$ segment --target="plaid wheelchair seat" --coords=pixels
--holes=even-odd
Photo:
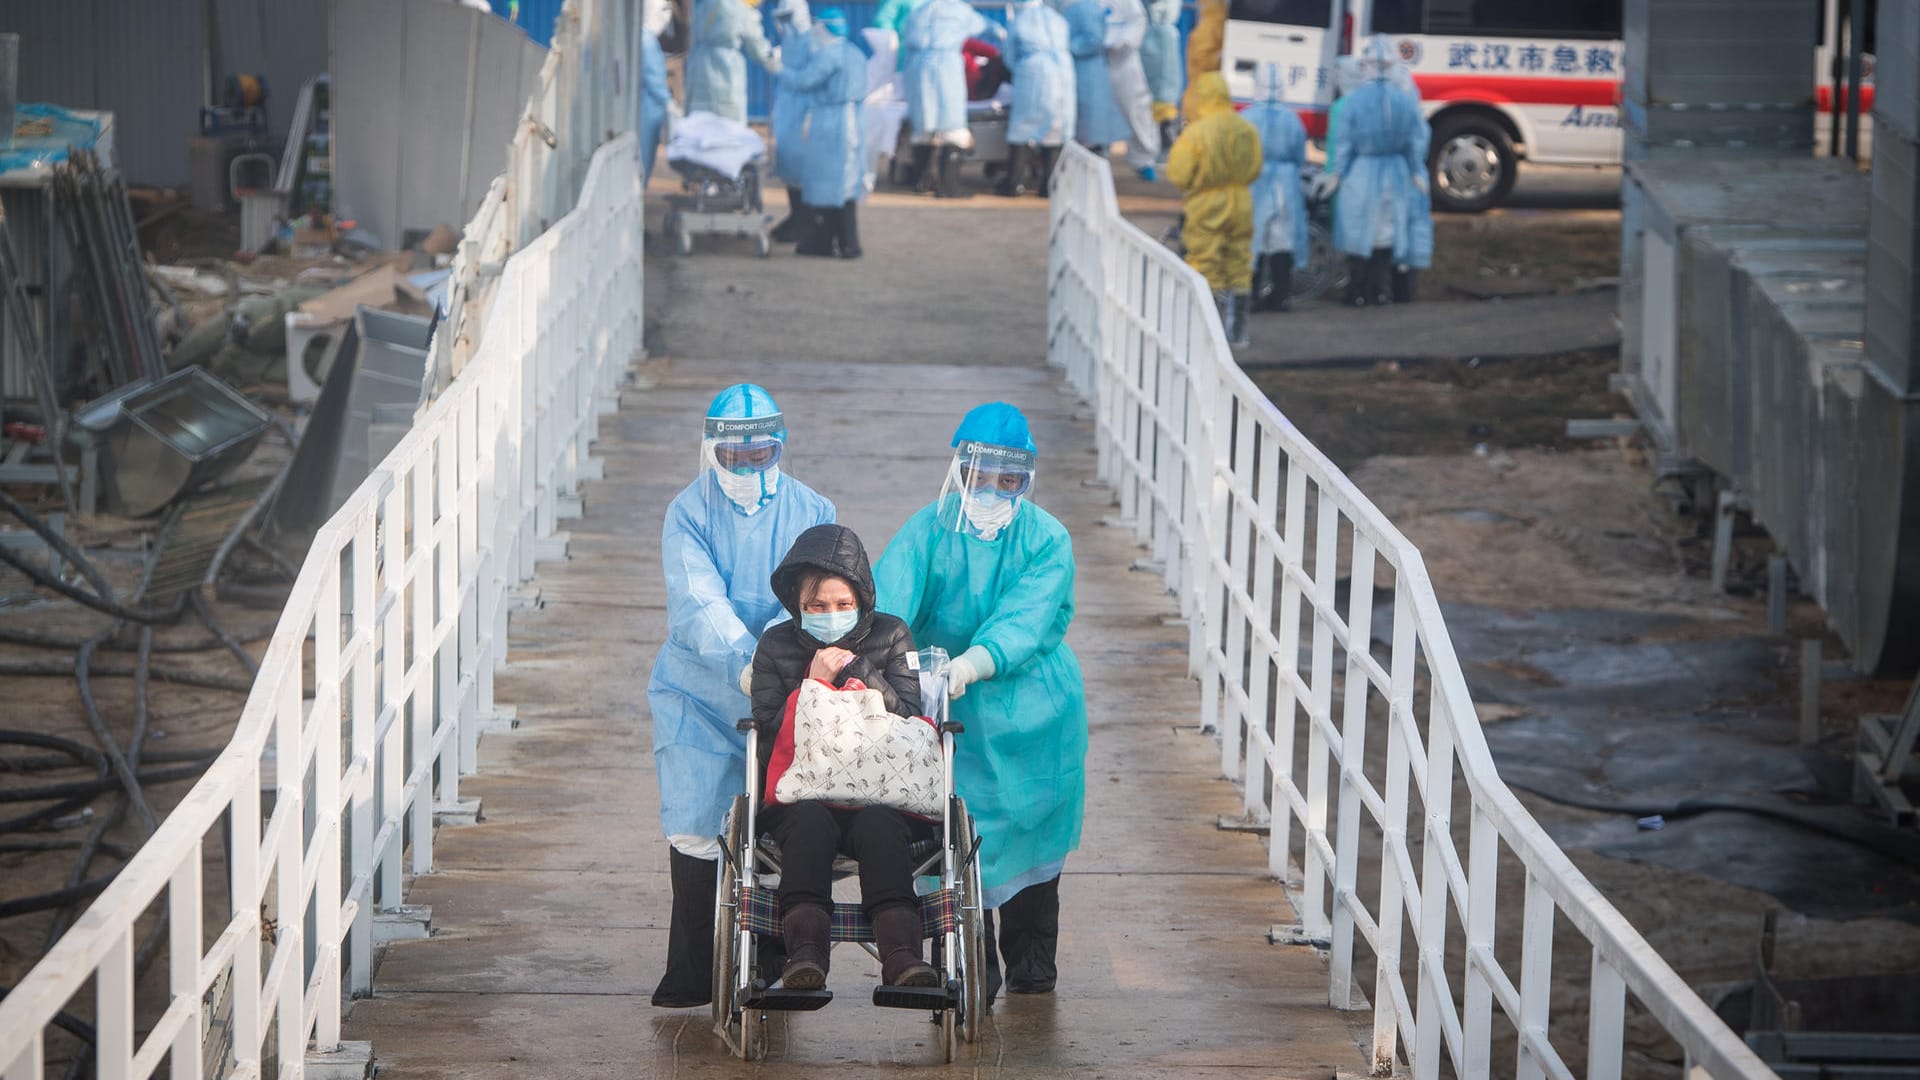
[[[779,916],[779,899],[774,890],[750,885],[745,887],[743,923],[755,935],[779,937],[782,931]],[[919,898],[923,938],[932,938],[954,930],[958,927],[959,898],[954,889],[942,889]],[[831,936],[833,942],[873,942],[875,938],[873,927],[857,903],[837,903],[833,905]]]

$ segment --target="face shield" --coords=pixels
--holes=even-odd
[[[766,416],[743,418],[707,417],[701,447],[701,464],[703,471],[710,471],[721,490],[740,512],[750,516],[773,499],[778,491],[780,476],[779,463],[783,454],[786,432],[783,415],[775,413]]]
[[[1368,41],[1360,62],[1363,78],[1368,81],[1392,79],[1396,69],[1400,67],[1400,60],[1397,48],[1391,38],[1385,35],[1376,35]]]
[[[1013,521],[1022,500],[1030,496],[1035,476],[1036,455],[1029,450],[964,440],[956,449],[938,502],[952,528],[991,542]]]

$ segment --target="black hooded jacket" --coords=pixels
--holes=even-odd
[[[804,682],[816,652],[830,644],[855,653],[834,684],[839,687],[852,677],[882,694],[888,711],[903,716],[919,715],[921,707],[918,673],[908,667],[908,656],[915,650],[908,627],[898,618],[875,610],[875,590],[869,560],[861,541],[851,529],[833,523],[815,526],[800,534],[771,577],[771,588],[793,618],[769,628],[760,638],[754,658],[751,691],[753,718],[761,734],[760,755],[762,769],[772,753],[773,737],[783,720],[787,698]],[[823,644],[801,628],[800,578],[809,569],[821,570],[849,581],[856,596],[860,617],[853,629],[839,641]]]

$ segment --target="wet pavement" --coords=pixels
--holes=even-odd
[[[1186,675],[1186,636],[1156,578],[1128,569],[1140,555],[1128,532],[1100,524],[1112,511],[1105,491],[1083,485],[1094,460],[1084,411],[1037,360],[1044,345],[1044,259],[1000,213],[1045,227],[1030,209],[975,208],[1007,250],[979,252],[999,273],[980,293],[944,292],[941,325],[965,325],[996,366],[917,361],[958,348],[929,332],[923,355],[898,354],[881,328],[856,325],[834,338],[834,312],[770,320],[766,312],[812,311],[794,297],[840,290],[842,320],[914,290],[901,237],[924,217],[880,206],[864,210],[872,262],[763,261],[726,254],[649,267],[655,356],[601,428],[606,480],[585,485],[585,516],[569,523],[570,559],[540,568],[538,607],[517,614],[498,700],[518,706],[519,728],[484,737],[480,771],[461,791],[483,799],[481,823],[440,830],[436,873],[414,881],[408,901],[433,906],[433,937],[389,946],[375,978],[376,997],[354,1004],[346,1037],[372,1040],[382,1077],[896,1075],[901,1068],[1015,1077],[1324,1077],[1361,1071],[1368,1013],[1328,1008],[1326,963],[1309,948],[1268,944],[1268,927],[1295,920],[1256,837],[1215,828],[1241,801],[1218,773],[1218,745],[1195,731],[1199,689]],[[647,999],[664,963],[668,903],[667,848],[660,834],[644,685],[665,624],[657,541],[664,504],[692,477],[699,417],[716,389],[739,379],[764,382],[790,417],[793,473],[829,495],[876,556],[895,527],[939,490],[953,424],[974,403],[1004,398],[1027,410],[1042,450],[1036,497],[1070,526],[1080,571],[1071,641],[1086,668],[1091,719],[1086,836],[1063,877],[1059,991],[1001,1000],[977,1042],[948,1067],[927,1014],[874,1009],[867,1001],[878,966],[851,947],[838,947],[829,986],[840,996],[822,1012],[773,1018],[769,1062],[749,1071],[711,1034],[707,1010],[654,1010]],[[760,307],[732,302],[745,293],[781,297]]]

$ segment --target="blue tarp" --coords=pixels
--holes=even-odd
[[[101,135],[101,123],[91,115],[44,103],[20,103],[16,111],[16,130],[29,124],[50,123],[52,131],[47,135],[15,136],[9,146],[0,147],[0,173],[46,166],[65,160],[71,148],[92,149]]]

